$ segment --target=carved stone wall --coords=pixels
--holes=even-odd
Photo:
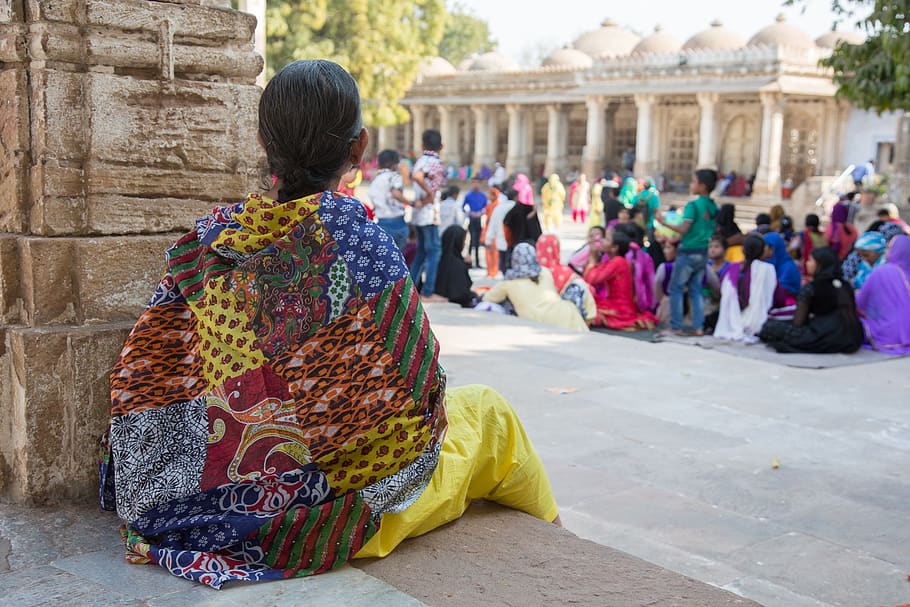
[[[259,87],[254,85],[263,63],[252,47],[256,19],[213,0],[0,0],[0,345],[0,499],[34,502],[87,498],[97,491],[95,459],[98,439],[109,419],[109,371],[135,318],[141,311],[163,271],[163,252],[198,216],[217,203],[237,200],[260,183],[260,154],[255,139]]]

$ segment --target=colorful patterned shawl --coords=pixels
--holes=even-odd
[[[438,364],[438,347],[398,249],[386,233],[367,220],[361,202],[329,191],[283,204],[253,194],[239,204],[217,208],[167,252],[167,270],[155,294],[127,340],[112,376],[112,416],[106,464],[102,464],[102,503],[125,519],[129,561],[157,563],[174,574],[218,588],[230,580],[256,581],[322,573],[350,559],[377,530],[383,512],[402,512],[423,492],[435,468],[446,427],[443,368]]]

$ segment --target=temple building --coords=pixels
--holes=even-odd
[[[637,176],[663,176],[666,189],[684,189],[695,166],[710,166],[754,177],[755,193],[778,193],[782,181],[791,180],[797,185],[811,176],[837,174],[848,163],[875,159],[886,165],[896,129],[897,116],[871,116],[836,98],[831,72],[817,64],[840,41],[862,43],[861,35],[832,31],[815,40],[781,16],[748,39],[717,22],[683,42],[659,27],[643,39],[610,20],[546,57],[539,68],[521,69],[507,57],[493,51],[471,58],[456,68],[440,57],[425,60],[417,80],[402,102],[412,114],[409,124],[378,129],[377,148],[418,149],[421,131],[438,127],[444,139],[443,161],[451,164],[481,166],[503,161],[508,172],[520,171],[535,175],[578,170],[591,175],[631,166]],[[850,124],[872,125],[880,140],[847,145]]]

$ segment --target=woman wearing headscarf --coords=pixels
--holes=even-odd
[[[468,271],[469,266],[462,254],[466,239],[467,232],[460,225],[451,225],[443,232],[441,240],[442,251],[440,261],[438,266],[435,293],[446,298],[451,302],[457,303],[463,307],[471,307],[477,302],[477,294],[470,290],[473,284]]]
[[[585,224],[591,204],[591,189],[585,174],[580,174],[578,178],[572,185],[570,189],[570,206],[572,213],[573,222]]]
[[[828,226],[825,234],[830,246],[837,255],[839,260],[843,261],[851,250],[858,235],[856,228],[848,222],[849,212],[849,204],[839,203],[832,208],[831,217],[831,222]]]
[[[857,295],[857,307],[865,333],[865,342],[869,347],[884,353],[898,355],[910,354],[910,236],[900,235],[893,239],[886,254],[886,263],[874,269]]]
[[[555,235],[547,234],[540,237],[536,244],[536,249],[539,265],[551,271],[556,289],[563,299],[567,299],[575,303],[586,322],[592,320],[596,317],[596,304],[590,287],[575,271],[560,262],[560,245],[559,240]]]
[[[840,275],[839,262],[833,250],[827,246],[813,249],[808,264],[808,270],[812,280],[800,290],[795,317],[790,321],[768,320],[759,334],[760,339],[781,353],[853,353],[861,347],[863,339],[863,330],[857,315],[853,288]]]
[[[775,271],[771,265],[760,260],[766,248],[764,238],[758,234],[750,234],[743,242],[744,262],[731,265],[721,282],[721,295],[717,325],[713,333],[715,338],[727,340],[753,342],[758,341],[755,337],[767,320],[769,311],[774,305],[777,282]]]
[[[483,301],[500,304],[509,300],[517,315],[521,318],[580,332],[588,332],[588,326],[575,302],[564,299],[558,294],[551,271],[539,264],[534,246],[529,243],[520,243],[515,246],[511,256],[510,268],[505,273],[505,280],[495,285],[483,295]]]
[[[766,248],[764,258],[774,266],[777,276],[777,280],[781,287],[790,295],[794,297],[800,293],[801,281],[801,276],[798,268],[787,250],[787,245],[779,233],[769,232],[763,236]]]
[[[884,236],[879,231],[870,231],[862,234],[856,241],[854,245],[854,251],[860,259],[855,275],[850,282],[856,291],[860,290],[867,279],[875,267],[884,264],[886,260],[885,255],[887,244]]]
[[[527,175],[523,173],[518,173],[513,186],[517,193],[517,202],[527,206],[534,206],[534,198],[533,187],[531,184]]]
[[[632,177],[628,177],[624,181],[619,197],[621,202],[628,209],[635,207],[635,201],[638,191],[638,181]]]
[[[734,263],[743,261],[744,257],[742,250],[742,243],[745,237],[735,220],[735,205],[728,203],[721,205],[716,216],[716,223],[715,234],[723,238],[726,244],[726,261]]]
[[[864,259],[854,244],[854,250],[852,250],[842,262],[841,269],[844,278],[850,281],[855,281],[856,277],[863,271],[863,267]],[[864,234],[871,232],[877,232],[881,234],[884,240],[884,248],[881,249],[882,254],[892,239],[903,232],[899,225],[891,222],[883,222],[879,221],[872,224],[869,231]],[[884,264],[884,257],[879,257],[878,262]],[[877,248],[874,239],[871,244],[873,248]],[[859,286],[854,283],[854,288],[859,290]],[[873,256],[866,255],[872,260]]]

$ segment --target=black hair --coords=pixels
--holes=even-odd
[[[715,188],[717,183],[718,177],[717,171],[710,169],[697,169],[694,173],[696,181],[706,186],[707,192],[710,194]]]
[[[720,244],[723,248],[725,250],[729,247],[726,240],[723,236],[719,235],[715,235],[711,237],[710,242],[716,242]]]
[[[338,64],[324,60],[299,60],[286,65],[270,80],[261,96],[259,104],[259,135],[266,151],[270,172],[281,180],[282,185],[278,195],[279,201],[284,202],[322,191],[349,168],[351,146],[359,137],[362,129],[361,104],[358,88],[353,78]]]
[[[460,189],[456,186],[451,186],[445,189],[442,194],[443,198],[450,198],[457,199],[460,192]]]
[[[606,231],[604,227],[600,225],[594,225],[588,230],[590,231],[595,229],[599,231],[602,237],[606,236]]]
[[[877,211],[877,216],[879,217],[886,216],[890,218],[891,217],[891,213],[889,209],[887,208],[882,208]]]
[[[424,149],[427,150],[438,152],[442,149],[442,140],[440,131],[433,129],[427,129],[422,134],[422,144]]]
[[[399,163],[400,161],[400,157],[397,150],[387,149],[382,151],[378,155],[377,160],[379,168],[390,168]]]
[[[779,223],[782,230],[790,230],[793,226],[793,221],[791,217],[787,215],[780,218]]]
[[[631,240],[628,235],[622,232],[617,231],[613,233],[612,242],[613,245],[617,246],[617,256],[624,257],[629,250],[632,241]]]
[[[513,188],[508,188],[504,193],[509,200],[516,201],[518,196],[518,191]]]
[[[756,225],[770,225],[771,221],[770,215],[766,213],[759,213],[756,217]]]
[[[820,225],[820,219],[818,215],[810,213],[806,215],[805,224],[806,228],[818,228]]]
[[[765,247],[765,242],[762,236],[758,234],[750,234],[744,240],[742,245],[743,249],[744,258],[737,285],[737,289],[740,308],[743,311],[748,305],[749,301],[745,294],[744,281],[744,277],[746,272],[751,266],[753,262],[761,258]]]

